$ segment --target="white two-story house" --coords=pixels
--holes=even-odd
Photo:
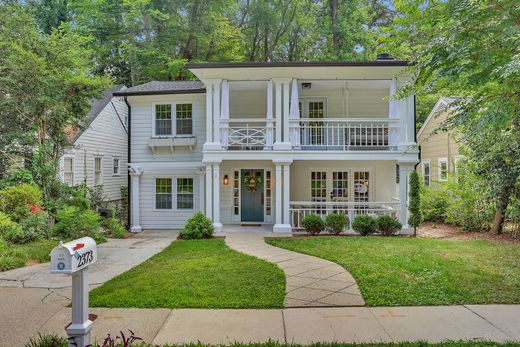
[[[415,136],[415,101],[413,96],[398,101],[389,97],[410,79],[402,74],[407,62],[386,59],[368,62],[208,63],[187,65],[199,81],[152,82],[114,93],[124,98],[129,106],[130,196],[132,232],[147,229],[180,229],[191,215],[200,210],[212,220],[217,231],[225,231],[233,225],[261,225],[277,232],[288,232],[300,228],[302,218],[309,213],[324,215],[342,210],[351,218],[360,213],[389,214],[399,218],[404,226],[407,222],[407,178],[419,159]]]

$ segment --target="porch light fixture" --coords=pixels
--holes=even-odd
[[[224,175],[223,180],[223,185],[228,185],[229,183],[229,179],[228,175]]]
[[[304,82],[301,84],[302,88],[303,89],[311,89],[311,83],[309,82]]]

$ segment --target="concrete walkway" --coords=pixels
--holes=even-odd
[[[282,249],[269,245],[263,239],[267,236],[273,237],[273,233],[249,232],[225,233],[225,241],[228,246],[236,250],[274,263],[284,271],[286,276],[286,295],[284,303],[284,307],[329,307],[364,306],[364,301],[354,278],[344,268],[337,264],[320,258]]]
[[[97,286],[143,262],[166,247],[177,237],[178,233],[173,231],[145,231],[145,232],[133,235],[129,238],[125,239],[110,239],[105,243],[98,245],[98,261],[89,268],[89,284],[92,286]],[[49,263],[43,263],[0,273],[0,287],[48,288],[53,289],[71,287],[71,279],[69,275],[53,274],[49,274]]]

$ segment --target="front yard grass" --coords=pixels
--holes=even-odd
[[[28,263],[37,263],[50,261],[49,255],[51,251],[58,243],[56,240],[43,239],[26,244],[18,245],[5,245],[5,247],[0,249],[0,271],[5,271],[24,266]]]
[[[194,240],[190,241],[176,241],[162,251],[143,263],[120,275],[91,291],[90,304],[94,307],[182,308],[279,308],[283,306],[285,291],[285,280],[284,273],[276,265],[232,250],[226,246],[223,240]]]
[[[394,306],[471,304],[510,303],[520,303],[520,245],[490,242],[483,240],[459,241],[438,240],[421,238],[390,238],[372,236],[368,237],[319,237],[284,239],[274,239],[267,241],[272,245],[330,260],[339,264],[349,271],[355,277],[367,306]]]

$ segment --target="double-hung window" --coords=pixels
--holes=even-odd
[[[95,185],[97,185],[101,184],[102,174],[102,158],[100,157],[95,157],[94,160],[94,179]]]
[[[193,135],[193,106],[189,103],[176,103],[172,104],[155,104],[155,116],[154,123],[155,131],[154,136],[166,136],[189,135]]]
[[[63,160],[63,181],[70,186],[74,186],[74,158],[72,157],[65,157]]]
[[[448,177],[448,159],[446,158],[439,158],[438,161],[438,180],[441,181],[447,181]]]
[[[156,178],[155,183],[155,208],[158,210],[171,210],[174,208],[178,210],[192,210],[194,207],[194,179],[190,177],[180,177],[175,179],[169,178]],[[175,205],[174,207],[173,201],[175,201]],[[175,194],[175,200],[173,197]]]
[[[120,174],[120,159],[118,158],[113,158],[113,175],[116,176]]]
[[[422,166],[422,175],[426,186],[430,186],[430,176],[431,178],[430,169],[430,161],[423,161]]]

